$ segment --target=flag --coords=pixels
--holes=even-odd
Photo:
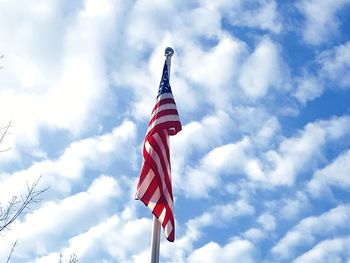
[[[143,147],[143,162],[135,198],[142,201],[152,212],[155,217],[159,220],[164,230],[164,234],[167,239],[173,243],[175,236],[174,212],[173,203],[172,185],[170,160],[169,139],[169,135],[176,135],[181,129],[181,124],[169,82],[169,70],[167,61],[165,61],[161,80],[155,105],[152,111],[151,117],[149,121]]]

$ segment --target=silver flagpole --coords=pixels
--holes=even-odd
[[[161,225],[157,218],[154,215],[153,217],[153,229],[152,233],[151,250],[151,263],[159,263],[159,259],[160,243],[160,235]]]
[[[161,225],[157,218],[153,215],[153,228],[152,232],[151,249],[151,263],[159,263],[160,242],[160,237]],[[168,68],[168,77],[170,80],[170,74],[171,58],[174,53],[174,50],[170,47],[166,47],[165,52],[166,61]]]
[[[161,225],[157,218],[154,215],[153,217],[153,228],[152,232],[151,251],[151,263],[159,263],[159,259],[160,243],[160,235]]]

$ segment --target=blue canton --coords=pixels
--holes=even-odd
[[[159,88],[157,97],[164,93],[172,93],[169,81],[169,78],[168,67],[166,63],[164,65],[162,77]]]

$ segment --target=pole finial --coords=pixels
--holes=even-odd
[[[167,47],[165,50],[165,54],[166,58],[172,57],[174,53],[174,49],[170,47]]]

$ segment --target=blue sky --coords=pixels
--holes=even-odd
[[[82,262],[148,262],[152,218],[147,208],[140,202],[133,199],[141,165],[141,148],[149,116],[155,100],[164,60],[164,48],[171,45],[175,50],[171,71],[171,84],[184,129],[171,139],[171,146],[176,225],[176,241],[171,243],[161,240],[161,262],[277,262],[350,262],[350,207],[349,202],[350,180],[350,0],[308,0],[286,1],[261,0],[177,1],[140,0],[136,1],[88,0],[71,1],[45,0],[0,0],[0,53],[6,55],[0,61],[0,123],[13,122],[13,128],[0,148],[12,150],[0,153],[0,203],[5,204],[11,197],[25,192],[27,182],[33,182],[41,175],[40,187],[51,187],[43,194],[41,203],[36,204],[7,231],[0,236],[0,258],[6,258],[14,241],[20,241],[13,255],[13,262],[58,262],[60,252],[66,261],[75,252]]]

